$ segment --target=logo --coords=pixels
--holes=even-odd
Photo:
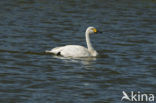
[[[155,97],[154,94],[148,94],[142,93],[139,91],[136,93],[132,91],[131,90],[130,94],[128,94],[124,91],[122,91],[123,95],[123,98],[122,96],[121,101],[127,101],[125,100],[129,101],[133,101],[138,102],[136,101],[141,102],[154,102]]]

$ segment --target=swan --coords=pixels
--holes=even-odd
[[[50,50],[46,50],[46,53],[52,53],[56,55],[60,55],[66,57],[75,57],[73,58],[82,57],[95,57],[99,54],[97,52],[93,47],[90,41],[90,34],[94,34],[98,32],[96,28],[94,27],[88,27],[86,30],[85,34],[86,38],[87,48],[84,47],[79,45],[69,45],[57,47]]]

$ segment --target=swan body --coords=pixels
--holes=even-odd
[[[96,28],[92,27],[88,27],[86,31],[86,35],[85,33],[87,45],[88,48],[82,47],[84,46],[76,45],[69,45],[53,48],[53,49],[49,51],[48,50],[45,52],[50,53],[52,53],[56,55],[60,55],[66,57],[94,57],[98,55],[98,54],[94,48],[93,48],[91,43],[90,40],[89,35],[92,34],[97,33],[97,32]]]

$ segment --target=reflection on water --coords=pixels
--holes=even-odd
[[[0,103],[21,103],[25,102],[38,103],[49,103],[53,102],[64,103],[120,103],[123,90],[128,92],[133,91],[138,91],[146,93],[156,93],[155,71],[156,65],[155,63],[156,59],[155,53],[156,49],[155,47],[156,41],[155,33],[156,29],[155,22],[156,17],[155,13],[156,9],[156,3],[152,0],[116,0],[112,1],[104,0],[61,0],[57,1],[51,0],[16,0],[12,1],[2,0],[0,2],[0,81]],[[100,55],[95,58],[71,58],[57,57],[43,52],[59,45],[65,45],[72,44],[86,46],[85,37],[85,31],[88,26],[93,26],[103,31],[103,33],[95,36],[91,36],[92,44]]]
[[[92,57],[82,58],[74,58],[66,57],[58,56],[54,56],[54,58],[63,60],[65,63],[78,63],[85,66],[87,69],[88,65],[90,67],[95,60],[96,62],[96,57]]]

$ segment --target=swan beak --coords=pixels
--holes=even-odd
[[[93,28],[95,29],[93,29],[94,33],[101,33],[103,32],[96,30],[98,29]]]
[[[95,34],[97,31],[98,30],[94,28],[93,30]]]
[[[95,33],[102,33],[102,31],[98,31]]]

